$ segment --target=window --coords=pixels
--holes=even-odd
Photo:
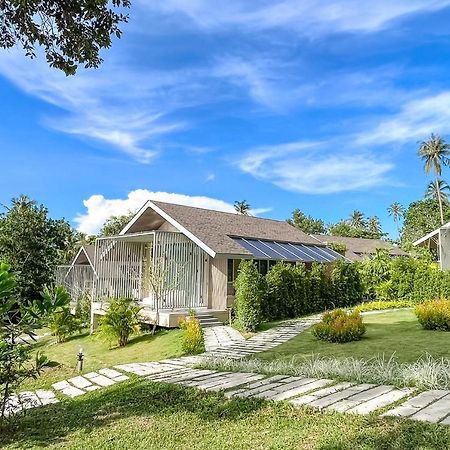
[[[228,259],[227,280],[230,283],[234,281],[234,260],[232,259]]]

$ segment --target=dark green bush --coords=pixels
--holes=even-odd
[[[424,329],[433,330],[450,331],[450,300],[435,300],[433,301],[429,301],[416,306],[415,313],[419,322]]]
[[[338,309],[324,314],[322,321],[313,327],[312,332],[315,337],[320,340],[338,343],[343,343],[353,341],[360,340],[365,333],[366,329],[359,312],[349,313],[340,309]]]
[[[352,306],[361,302],[363,298],[364,288],[361,277],[358,263],[349,263],[342,261],[336,261],[333,266],[333,269],[331,275],[331,290],[333,297],[331,300],[336,308]]]
[[[257,327],[262,321],[263,315],[262,311],[264,298],[267,290],[265,279],[258,271],[255,262],[248,260],[242,260],[239,266],[238,276],[235,281],[235,286],[236,290],[235,297],[235,310],[236,318],[243,329],[247,331],[255,331]]]

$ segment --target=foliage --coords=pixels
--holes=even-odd
[[[114,236],[119,234],[122,230],[130,221],[135,215],[135,212],[130,212],[123,215],[116,216],[112,216],[105,221],[100,230],[100,236]]]
[[[320,340],[338,343],[344,343],[361,339],[365,332],[366,328],[362,320],[360,313],[356,311],[352,312],[348,312],[338,309],[330,312],[325,313],[321,322],[313,326],[312,332],[315,337]]]
[[[411,203],[405,212],[401,239],[402,247],[413,242],[430,232],[440,227],[440,220],[439,205],[437,200],[429,199],[424,199]],[[444,222],[450,221],[450,204],[443,203],[443,208]]]
[[[297,208],[292,213],[292,217],[287,220],[288,223],[294,226],[304,232],[310,234],[323,234],[326,232],[326,228],[323,219],[315,219],[311,216],[305,214]]]
[[[425,192],[425,198],[439,200],[443,203],[447,203],[449,202],[448,198],[450,187],[447,182],[441,179],[438,179],[429,183]]]
[[[415,313],[422,327],[427,330],[433,330],[450,331],[450,300],[434,300],[426,302],[415,307]]]
[[[351,222],[347,220],[342,220],[334,224],[330,224],[328,227],[328,233],[333,236],[360,238],[378,239],[382,238],[386,234],[380,229],[374,230],[373,226],[374,222],[374,218],[372,218],[371,223],[371,227],[369,230],[368,225],[365,219],[361,225],[357,227]]]
[[[345,244],[337,242],[332,242],[334,243],[329,243],[328,246],[333,250],[342,255],[346,255],[345,254],[347,250],[347,246]]]
[[[359,305],[355,308],[355,311],[361,312],[374,311],[385,310],[389,309],[404,308],[412,307],[413,305],[411,301],[405,300],[393,300],[385,301],[379,300],[381,301],[376,301],[363,303]]]
[[[69,295],[63,286],[56,286],[52,288],[44,287],[42,294],[43,302],[51,306],[51,312],[46,318],[46,324],[55,337],[58,344],[66,341],[67,337],[76,332],[81,330],[81,321],[71,313],[71,300]]]
[[[356,263],[348,263],[342,260],[338,260],[333,265],[330,281],[331,283],[331,302],[336,307],[348,307],[360,303],[362,300],[364,292],[363,284],[359,269],[359,265]]]
[[[31,361],[31,346],[21,338],[27,335],[31,341],[35,335],[34,330],[41,325],[40,318],[44,315],[51,313],[52,306],[45,302],[34,303],[31,308],[17,302],[14,293],[16,289],[16,282],[9,265],[0,262],[0,428],[3,427],[5,417],[9,415],[8,406],[11,392],[16,391],[25,380],[37,377],[43,368],[56,365],[38,351],[35,355],[34,361]]]
[[[115,298],[109,300],[109,306],[104,316],[99,318],[99,326],[98,330],[99,336],[109,343],[122,347],[128,343],[130,337],[133,333],[137,333],[140,329],[139,314],[142,308],[135,303],[131,298]]]
[[[79,64],[83,65],[87,68],[100,66],[102,60],[99,55],[101,49],[111,47],[111,36],[121,37],[119,24],[127,21],[127,16],[115,11],[118,7],[130,7],[130,0],[115,0],[111,3],[103,1],[99,2],[93,2],[86,0],[81,0],[74,2],[49,2],[42,0],[30,2],[19,2],[12,0],[5,0],[0,3],[0,21],[2,25],[0,36],[0,48],[8,49],[21,45],[27,57],[35,58],[36,54],[36,46],[42,47],[49,65],[63,71],[67,75],[74,74]]]
[[[90,295],[85,293],[77,298],[76,302],[75,311],[75,317],[79,320],[81,328],[85,328],[90,325],[91,317],[91,299]]]
[[[398,238],[400,238],[400,220],[404,215],[404,211],[405,213],[404,207],[398,202],[393,202],[388,208],[388,214],[393,217],[394,221],[396,225],[398,234]]]
[[[184,334],[182,348],[184,353],[191,354],[196,354],[201,353],[205,351],[203,336],[203,331],[200,322],[196,317],[190,316],[179,321],[179,327],[184,330]]]
[[[244,200],[240,201],[235,201],[234,204],[234,208],[237,213],[243,215],[250,215],[251,208],[249,203]]]
[[[43,205],[39,205],[34,201],[25,196],[12,199],[11,206],[7,211],[0,216],[0,259],[10,265],[17,281],[16,294],[19,301],[27,305],[31,304],[35,299],[39,298],[44,286],[52,284],[55,266],[62,262],[62,254],[70,247],[73,232],[66,220],[56,220],[48,218],[48,211]]]
[[[240,262],[238,275],[235,281],[235,286],[236,290],[235,297],[235,309],[236,317],[240,325],[246,331],[255,331],[258,326],[261,322],[263,318],[263,313],[262,309],[264,296],[266,291],[266,286],[265,279],[258,271],[255,263],[250,260],[244,260]]]

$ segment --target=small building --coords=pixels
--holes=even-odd
[[[379,239],[357,238],[336,236],[317,234],[313,234],[312,236],[323,244],[333,246],[333,244],[340,244],[345,246],[345,257],[351,261],[361,261],[366,258],[370,258],[374,256],[377,249],[386,249],[391,257],[404,257],[409,256],[407,252],[396,246],[391,242]]]
[[[441,270],[450,270],[450,221],[435,230],[427,234],[413,243],[414,246],[427,248],[429,250],[434,254]]]
[[[232,305],[234,298],[234,282],[241,259],[255,259],[259,271],[264,274],[278,261],[311,264],[315,262],[330,264],[343,257],[316,239],[304,233],[286,222],[148,200],[118,236],[101,237],[96,240],[94,265],[95,271],[93,294],[93,323],[96,315],[104,314],[107,299],[117,297],[132,297],[144,307],[142,313],[151,322],[157,319],[161,326],[172,327],[177,326],[179,318],[184,316],[188,310],[193,309],[198,313],[205,312],[224,322],[228,317],[227,308]]]
[[[83,296],[92,294],[93,284],[95,271],[94,269],[95,245],[83,245],[78,251],[70,265],[61,265],[57,267],[55,276],[57,285],[65,287],[71,297],[73,303],[75,304],[78,299]]]

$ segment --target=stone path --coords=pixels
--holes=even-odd
[[[204,328],[203,327],[204,341],[206,351],[212,351],[216,350],[221,347],[227,347],[236,343],[242,343],[245,339],[237,330],[229,326],[217,326]]]

